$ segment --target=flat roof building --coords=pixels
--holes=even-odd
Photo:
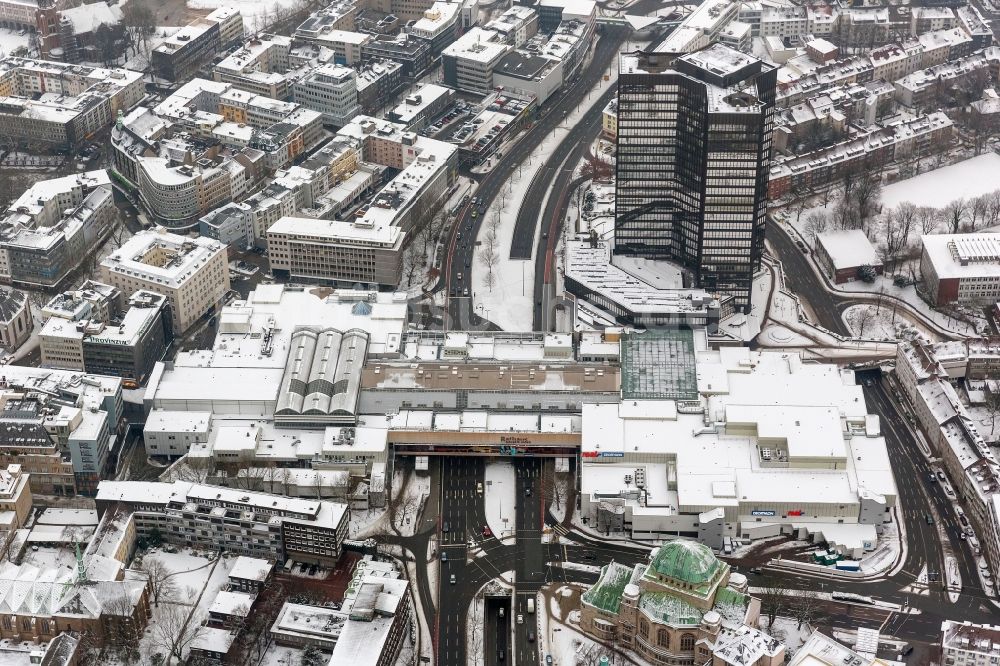
[[[863,231],[859,229],[827,232],[817,234],[815,244],[817,261],[821,264],[829,277],[837,284],[856,280],[863,276],[858,272],[865,266],[870,267],[875,274],[881,274],[883,270],[882,261],[877,251]]]
[[[104,281],[118,288],[129,297],[136,292],[145,289],[165,296],[169,302],[175,333],[183,333],[201,317],[214,312],[230,288],[226,247],[218,241],[206,238],[193,238],[181,236],[158,229],[139,232],[101,262],[101,270]]]
[[[953,303],[966,304],[992,304],[1000,299],[1000,241],[992,234],[940,234],[921,236],[922,247],[920,268],[928,291],[937,306],[942,306]]]
[[[669,350],[682,342],[683,330],[670,333],[672,347],[665,348],[651,332],[624,338],[637,347],[622,362],[622,402],[583,405],[581,454],[583,511],[593,523],[627,531],[635,538],[653,539],[690,535],[718,548],[701,516],[706,510],[723,509],[722,534],[756,540],[788,530],[836,545],[853,557],[874,548],[878,534],[898,496],[885,444],[874,418],[867,413],[861,390],[836,367],[804,364],[798,355],[750,351],[744,347],[724,347],[716,351],[701,351],[687,344],[693,364]],[[622,478],[642,475],[641,497]],[[657,366],[657,359],[673,359],[672,365]],[[705,419],[718,425],[704,430]],[[648,374],[649,367],[658,367],[655,377]]]
[[[153,529],[159,529],[165,541],[182,544],[191,543],[204,547],[282,562],[288,559],[327,565],[335,563],[340,557],[342,543],[347,533],[348,513],[346,504],[288,498],[282,496],[187,482],[159,483],[120,481],[101,481],[96,498],[98,511],[102,516],[107,510],[122,507],[133,512],[138,532],[145,535]],[[255,538],[244,538],[247,522]],[[174,531],[173,525],[183,529]]]
[[[487,93],[493,88],[493,73],[500,61],[513,47],[500,33],[476,27],[471,29],[442,52],[442,62],[444,70],[444,83],[461,91],[483,95]]]
[[[237,7],[220,7],[204,17],[197,19],[165,39],[153,49],[150,55],[150,64],[156,76],[171,81],[183,81],[192,77],[202,65],[215,54],[240,42],[244,36],[244,24],[242,15]]]

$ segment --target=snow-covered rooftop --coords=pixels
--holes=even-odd
[[[882,263],[877,251],[863,231],[859,229],[826,232],[817,234],[817,242],[826,252],[836,270],[852,268],[865,265],[878,266]]]

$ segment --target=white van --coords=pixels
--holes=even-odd
[[[529,614],[533,614],[535,611],[535,599],[533,598],[529,598],[527,604],[527,610]]]

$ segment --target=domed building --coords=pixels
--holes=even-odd
[[[784,662],[785,646],[756,628],[760,607],[759,600],[749,595],[746,576],[731,571],[729,565],[719,560],[708,547],[695,541],[676,540],[652,550],[649,564],[629,567],[613,562],[602,568],[599,581],[583,594],[580,626],[584,631],[605,642],[613,642],[636,653],[653,664],[729,664],[741,666],[776,666]]]

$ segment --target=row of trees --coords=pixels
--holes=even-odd
[[[958,197],[942,208],[919,206],[906,200],[893,207],[884,208],[881,203],[881,179],[877,172],[846,177],[842,183],[841,195],[831,210],[825,208],[813,210],[806,214],[803,232],[810,243],[814,243],[817,235],[826,231],[860,229],[873,241],[888,272],[893,272],[900,261],[913,255],[916,248],[916,236],[935,233],[943,228],[953,234],[978,231],[984,228],[1000,225],[1000,189],[972,198]],[[792,208],[800,217],[805,210],[797,201]]]

